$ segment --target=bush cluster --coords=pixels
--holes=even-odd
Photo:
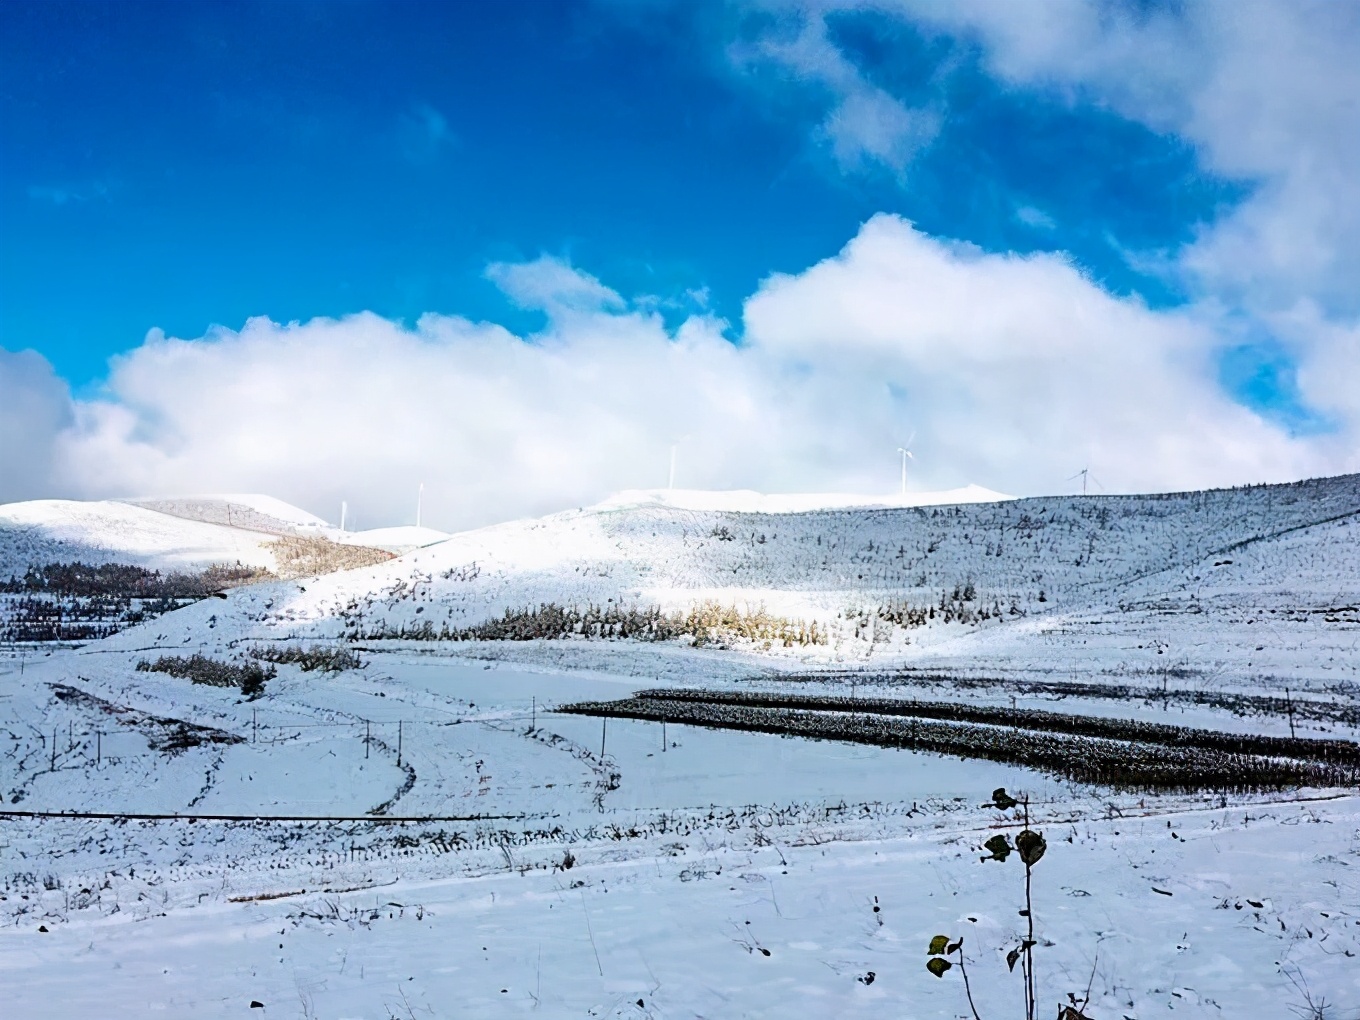
[[[0,594],[40,594],[87,597],[116,597],[132,599],[202,599],[224,589],[273,578],[269,571],[251,566],[216,564],[197,572],[163,574],[140,566],[121,564],[90,565],[78,562],[54,563],[28,568],[22,578],[11,576],[7,582],[0,582]]]
[[[356,624],[347,636],[352,640],[375,640],[390,639],[467,641],[471,640],[510,641],[575,638],[662,641],[689,637],[696,646],[740,640],[787,647],[826,643],[826,634],[815,622],[805,623],[770,614],[763,606],[753,610],[707,600],[685,612],[666,613],[657,606],[640,607],[615,604],[564,607],[554,603],[542,603],[536,608],[508,609],[499,617],[468,627],[435,626],[429,619],[418,624],[393,626],[386,623],[364,630]]]
[[[238,687],[243,695],[252,700],[262,695],[266,681],[275,677],[278,671],[272,666],[262,667],[258,662],[236,663],[219,661],[197,653],[189,657],[163,656],[152,662],[142,659],[136,666],[137,671],[163,672],[177,678],[189,678],[192,683],[220,687]]]
[[[362,668],[363,662],[359,655],[351,649],[339,647],[285,645],[281,646],[264,645],[251,648],[248,653],[254,658],[274,663],[298,665],[303,671],[341,672],[345,670]]]

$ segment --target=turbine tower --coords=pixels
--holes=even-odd
[[[904,447],[899,447],[898,451],[901,455],[901,494],[904,498],[907,492],[907,463],[908,459],[915,459],[909,448],[915,436],[915,432],[913,432]]]
[[[422,481],[418,487],[416,514],[416,526],[418,529],[421,525],[422,508],[423,498],[424,484]]]

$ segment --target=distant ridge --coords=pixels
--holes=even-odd
[[[618,508],[656,504],[686,510],[771,514],[811,512],[832,509],[869,508],[893,508],[987,503],[1010,500],[1014,497],[973,484],[948,490],[877,495],[837,493],[765,494],[750,490],[691,490],[675,489],[627,490],[614,494],[599,504],[599,508]]]

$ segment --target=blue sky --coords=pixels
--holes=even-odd
[[[947,110],[939,136],[903,174],[879,165],[846,171],[808,136],[825,100],[818,89],[772,69],[737,69],[724,59],[724,40],[760,31],[761,18],[718,8],[635,9],[555,2],[510,4],[7,4],[4,49],[3,322],[4,345],[36,348],[77,384],[102,376],[106,356],[136,344],[152,326],[186,338],[260,314],[283,321],[369,310],[410,321],[426,311],[453,312],[531,327],[482,276],[488,262],[547,254],[566,256],[621,291],[675,299],[706,290],[714,311],[736,323],[742,302],[771,271],[795,272],[836,252],[862,221],[878,211],[898,212],[932,234],[972,241],[988,251],[1065,250],[1107,287],[1159,304],[1183,299],[1176,281],[1132,268],[1126,254],[1174,250],[1249,186],[1203,172],[1188,144],[1093,107],[1055,102],[1004,89],[984,74],[970,45],[923,35],[879,16],[850,14],[831,19],[832,35],[875,81],[905,100],[928,94]]]
[[[709,332],[743,352],[753,389],[770,377],[816,380],[796,456],[780,467],[704,454],[704,484],[799,488],[879,484],[861,440],[829,440],[844,402],[881,409],[865,427],[889,453],[912,430],[941,446],[925,480],[1045,492],[1094,457],[1113,486],[1176,486],[1198,479],[1243,480],[1349,467],[1360,414],[1346,387],[1360,257],[1360,125],[1347,99],[1360,58],[1360,7],[1277,3],[1192,5],[1050,0],[1041,19],[1023,4],[664,2],[76,4],[49,2],[0,5],[0,379],[57,431],[31,443],[53,462],[13,469],[54,491],[276,484],[247,450],[220,481],[146,466],[189,458],[189,429],[161,403],[175,386],[212,386],[222,373],[244,372],[252,342],[236,332],[257,315],[279,324],[373,312],[388,345],[435,342],[414,326],[427,313],[498,324],[518,344],[558,345],[579,369],[603,341],[658,320],[669,345]],[[865,307],[887,309],[914,285],[891,274],[968,274],[952,307],[934,308],[928,292],[884,322],[848,307],[826,323],[814,357],[788,339],[840,299],[830,291],[799,318],[772,314],[770,294],[814,292],[825,259],[877,281]],[[1162,403],[1174,400],[1216,423],[1172,422],[1162,474],[1123,459],[1120,435],[1171,421]],[[618,378],[608,399],[619,426],[649,431],[661,447],[700,428],[683,420],[702,394],[682,395],[665,427],[628,417],[638,378]],[[945,392],[1011,445],[945,453]],[[182,358],[228,358],[210,374],[174,381],[155,330],[192,341]],[[481,388],[493,376],[460,347],[436,367],[453,387]],[[998,391],[1018,373],[1006,360],[1025,329],[1037,337],[1030,390]],[[995,307],[1013,310],[996,341],[964,324],[1005,279]],[[1069,402],[1044,420],[1033,398],[1078,358]],[[1160,364],[1144,395],[1122,392],[1115,364]],[[85,444],[123,472],[94,485],[71,450]],[[591,412],[545,385],[534,400],[561,407],[560,431]],[[567,317],[559,286],[599,301],[598,318]],[[1086,431],[1084,401],[1103,384],[1107,421]],[[263,346],[281,361],[300,336],[280,325]],[[622,481],[598,473],[568,492],[573,500]],[[689,382],[697,388],[725,355],[715,348]],[[871,354],[885,330],[896,338],[889,363]],[[1041,437],[1046,468],[1018,472]],[[761,421],[770,430],[787,397],[773,395]],[[507,431],[498,458],[533,444]],[[1050,292],[1026,295],[1025,273],[1041,275]],[[467,427],[449,423],[446,442],[467,443]],[[1080,333],[1081,351],[1062,349],[1062,330]],[[1051,321],[1027,321],[1029,296]],[[1224,448],[1265,451],[1239,461]],[[393,348],[393,373],[411,368]]]

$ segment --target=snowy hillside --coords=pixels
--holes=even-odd
[[[853,1017],[970,1015],[956,972],[938,980],[924,968],[933,936],[965,937],[972,992],[984,1016],[1015,1015],[1018,979],[1005,962],[1025,934],[1020,864],[979,863],[1000,832],[1019,838],[1019,810],[985,806],[998,786],[1025,797],[1048,850],[1033,872],[1040,1016],[1090,988],[1089,1017],[1289,1016],[1310,997],[1360,1009],[1360,742],[1359,477],[1217,492],[758,513],[631,500],[468,532],[366,568],[236,587],[72,650],[19,648],[0,671],[0,986],[22,1016],[338,1016]],[[175,527],[230,528],[171,516]]]
[[[174,610],[214,592],[277,576],[294,577],[372,564],[392,557],[388,549],[362,545],[354,536],[334,533],[306,512],[265,496],[192,498],[141,502],[44,500],[0,506],[0,645],[86,641],[104,637],[130,624]]]
[[[873,495],[834,493],[787,494],[766,494],[748,490],[719,491],[658,489],[650,490],[627,490],[611,496],[599,505],[613,508],[652,504],[684,509],[768,514],[793,513],[834,509],[931,506],[1000,501],[1013,498],[976,485],[969,485],[958,489]]]
[[[567,607],[654,607],[677,614],[710,602],[769,614],[794,623],[818,623],[823,642],[787,648],[747,644],[738,650],[770,653],[789,664],[858,661],[940,668],[1145,673],[1176,667],[1229,682],[1313,682],[1356,677],[1356,656],[1337,652],[1360,622],[1351,593],[1360,585],[1360,476],[1291,484],[1183,494],[1038,498],[940,507],[824,510],[783,514],[683,509],[650,501],[627,501],[469,532],[382,565],[320,580],[276,598],[270,628],[368,640],[446,636],[544,603]],[[529,651],[506,648],[495,654],[522,656]]]
[[[247,521],[230,524],[201,521],[159,511],[153,508],[117,501],[44,500],[0,505],[0,575],[21,574],[28,566],[46,563],[80,561],[90,563],[125,562],[165,570],[203,567],[213,563],[234,563],[273,568],[276,562],[266,544],[281,532],[247,527]]]

